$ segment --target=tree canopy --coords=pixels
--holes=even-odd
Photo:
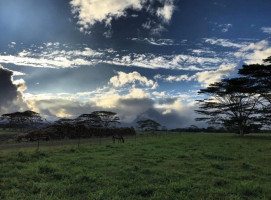
[[[271,56],[266,59],[262,60],[265,62],[262,64],[257,64],[243,65],[243,67],[239,70],[238,74],[243,76],[250,80],[251,85],[250,83],[249,87],[254,93],[258,93],[259,94],[263,97],[270,103],[271,103]]]
[[[95,127],[114,127],[121,122],[119,122],[120,120],[117,114],[118,113],[116,113],[109,111],[95,111],[90,114],[83,114],[76,118],[75,121],[78,123],[84,124],[88,126]]]
[[[210,97],[202,100],[198,100],[199,105],[199,109],[194,111],[197,113],[205,116],[201,118],[195,118],[199,121],[203,120],[206,121],[210,124],[220,124],[232,130],[237,130],[242,135],[248,132],[253,129],[260,128],[261,124],[262,116],[258,113],[262,108],[261,101],[261,97],[249,89],[252,83],[250,79],[239,77],[240,78],[224,79],[219,82],[212,84],[205,89],[201,89],[198,93],[210,96]]]
[[[8,125],[12,128],[34,128],[38,126],[43,120],[39,113],[34,112],[29,110],[22,112],[18,112],[3,114],[1,117],[2,120],[4,120],[8,121]]]

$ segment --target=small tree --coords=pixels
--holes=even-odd
[[[199,94],[211,96],[211,97],[202,100],[198,100],[199,105],[199,109],[195,111],[196,113],[207,116],[200,118],[195,119],[199,121],[202,120],[206,121],[211,124],[221,124],[231,130],[238,130],[241,136],[249,132],[250,129],[260,128],[261,124],[262,116],[258,113],[262,108],[261,97],[250,90],[251,83],[249,79],[243,78],[236,78],[232,79],[224,79],[220,82],[216,82],[205,89],[200,89]]]
[[[140,128],[142,130],[158,130],[158,129],[161,125],[157,122],[153,120],[149,119],[145,119],[147,120],[141,120],[137,121],[137,125],[139,129]]]

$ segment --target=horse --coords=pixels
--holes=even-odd
[[[115,140],[119,140],[117,141],[120,142],[124,143],[124,139],[121,135],[115,134],[117,135],[113,135],[112,138],[113,143],[115,143]]]

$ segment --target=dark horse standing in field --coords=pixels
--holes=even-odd
[[[124,143],[124,138],[120,135],[117,134],[112,136],[113,143],[115,143],[115,140],[119,140],[117,141],[120,142]]]

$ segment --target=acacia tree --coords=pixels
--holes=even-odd
[[[258,112],[263,108],[261,103],[262,97],[250,90],[251,80],[244,78],[234,78],[232,79],[224,79],[211,85],[205,89],[202,89],[197,93],[209,96],[208,98],[201,100],[197,100],[199,105],[199,109],[194,111],[197,113],[205,116],[200,118],[196,118],[196,120],[201,121],[206,121],[210,124],[220,124],[226,127],[231,130],[238,130],[239,134],[242,136],[250,130],[261,127],[262,115]]]
[[[238,73],[243,76],[247,79],[249,79],[251,84],[249,85],[250,91],[251,91],[260,95],[264,99],[262,102],[263,108],[259,113],[263,114],[265,117],[265,121],[268,125],[269,124],[271,123],[271,56],[263,60],[264,64],[255,64],[245,65],[240,69]]]
[[[102,127],[101,120],[99,116],[92,113],[90,114],[82,114],[75,119],[76,123],[79,124],[84,124],[85,126],[94,127]]]
[[[139,129],[140,128],[142,130],[158,130],[158,129],[161,125],[157,122],[153,120],[149,119],[145,119],[147,120],[140,120],[136,122]]]
[[[117,114],[117,113],[109,111],[95,111],[91,113],[96,119],[96,123],[98,123],[102,126],[100,127],[114,127],[118,124],[120,123],[120,119],[118,115]]]
[[[39,124],[39,123],[43,122],[43,120],[39,113],[34,112],[29,110],[22,112],[18,112],[3,114],[1,118],[3,120],[9,121],[8,122],[9,126],[13,128],[26,128],[24,127],[34,128],[38,126]]]

